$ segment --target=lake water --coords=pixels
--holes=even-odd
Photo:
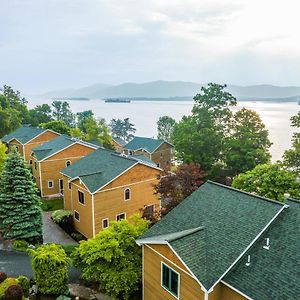
[[[106,103],[101,100],[90,100],[88,101],[69,101],[71,109],[75,112],[92,109],[96,117],[100,117],[105,118],[108,123],[113,118],[119,118],[123,119],[129,117],[131,122],[135,125],[136,130],[136,135],[151,137],[157,136],[157,127],[156,123],[160,116],[167,115],[172,117],[178,121],[185,115],[190,115],[193,104],[193,101],[133,101],[130,103]],[[271,148],[272,158],[273,161],[280,160],[285,149],[290,148],[292,135],[295,129],[290,126],[290,117],[296,114],[300,107],[297,103],[293,102],[286,103],[256,102],[244,101],[238,103],[234,110],[244,107],[254,110],[258,113],[268,129],[270,139],[273,144]],[[51,103],[53,100],[43,101],[32,101],[29,105],[31,106],[42,103]]]

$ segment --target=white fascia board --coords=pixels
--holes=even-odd
[[[229,284],[222,280],[221,279],[221,283],[222,283],[227,286],[231,289],[238,293],[244,297],[249,300],[254,300],[254,299],[248,296],[239,290],[235,288]]]

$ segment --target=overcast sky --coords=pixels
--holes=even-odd
[[[244,85],[266,83],[281,85],[300,85],[300,3],[296,0],[238,0],[136,0],[0,0],[1,7],[0,24],[0,85],[9,84],[25,93],[38,93],[50,90],[81,87],[96,83],[146,82],[159,79],[192,81],[201,83],[211,81]]]

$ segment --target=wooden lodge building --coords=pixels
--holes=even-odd
[[[6,144],[9,152],[12,148],[16,148],[18,152],[22,155],[27,163],[31,165],[32,161],[31,160],[31,155],[32,149],[44,143],[57,138],[60,134],[48,129],[38,128],[40,127],[35,127],[27,125],[23,125],[23,126],[8,134],[1,138],[1,141]]]
[[[157,166],[165,170],[170,170],[173,157],[174,147],[173,145],[161,139],[157,139],[142,137],[134,137],[131,141],[124,146],[124,152],[128,155],[143,155],[147,157],[152,161],[156,163]]]
[[[124,147],[126,144],[126,142],[122,139],[118,137],[112,137],[112,143],[114,148],[116,152],[123,153],[124,149]]]
[[[60,136],[35,148],[32,149],[31,158],[33,166],[32,169],[36,183],[41,192],[41,197],[56,197],[62,195],[64,190],[62,176],[60,171],[99,148],[99,146],[74,138],[64,135],[60,135]]]
[[[94,152],[61,171],[63,176],[64,192],[64,208],[73,212],[75,227],[78,231],[88,238],[92,237],[100,231],[108,227],[110,221],[125,219],[145,208],[147,212],[151,214],[155,209],[160,207],[160,201],[158,195],[154,194],[153,184],[157,183],[158,174],[162,174],[162,170],[150,163],[133,157],[128,157],[110,150],[99,148]]]
[[[138,245],[142,245],[143,259],[143,300],[150,300],[162,299],[167,300],[265,300],[295,300],[300,298],[300,202],[287,198],[284,204],[208,181],[137,240]]]

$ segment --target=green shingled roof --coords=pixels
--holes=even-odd
[[[121,146],[125,146],[126,144],[126,143],[122,138],[116,137],[112,137],[114,141],[120,145]]]
[[[60,135],[60,136],[41,145],[37,147],[32,149],[38,161],[50,156],[77,142],[79,142],[88,146],[91,146],[95,148],[98,148],[98,146],[90,143],[86,142],[64,135]]]
[[[47,130],[42,128],[29,126],[23,125],[25,126],[23,126],[8,134],[1,138],[2,141],[7,143],[13,139],[17,139],[21,144],[25,144],[32,139]]]
[[[165,141],[161,139],[157,139],[142,137],[134,137],[131,141],[124,146],[126,149],[134,151],[136,150],[143,149],[150,153],[153,153],[159,146],[165,142]]]
[[[132,157],[147,164],[149,164],[153,166],[157,166],[157,164],[144,155],[142,154],[138,155],[134,155],[130,156]]]
[[[224,281],[253,299],[263,300],[266,299],[278,299],[291,300],[300,299],[300,202],[289,200],[285,200],[288,206],[264,234],[262,238],[248,251],[244,257],[223,280]],[[270,239],[270,247],[268,251],[262,247],[266,244],[266,238]],[[250,266],[245,265],[249,253],[251,261]]]
[[[80,179],[85,185],[89,190],[92,194],[100,188],[118,176],[129,168],[141,161],[131,157],[123,156],[113,151],[101,148],[85,157],[68,167],[63,170],[62,169],[62,173],[73,179],[79,177]]]
[[[172,234],[201,227],[201,230],[195,230],[186,234],[180,234],[180,237],[168,242],[172,247],[206,289],[209,290],[220,278],[261,232],[274,216],[282,210],[284,205],[281,203],[246,193],[208,181],[201,187],[145,233],[142,237],[138,239],[137,243],[153,243],[156,237]]]

